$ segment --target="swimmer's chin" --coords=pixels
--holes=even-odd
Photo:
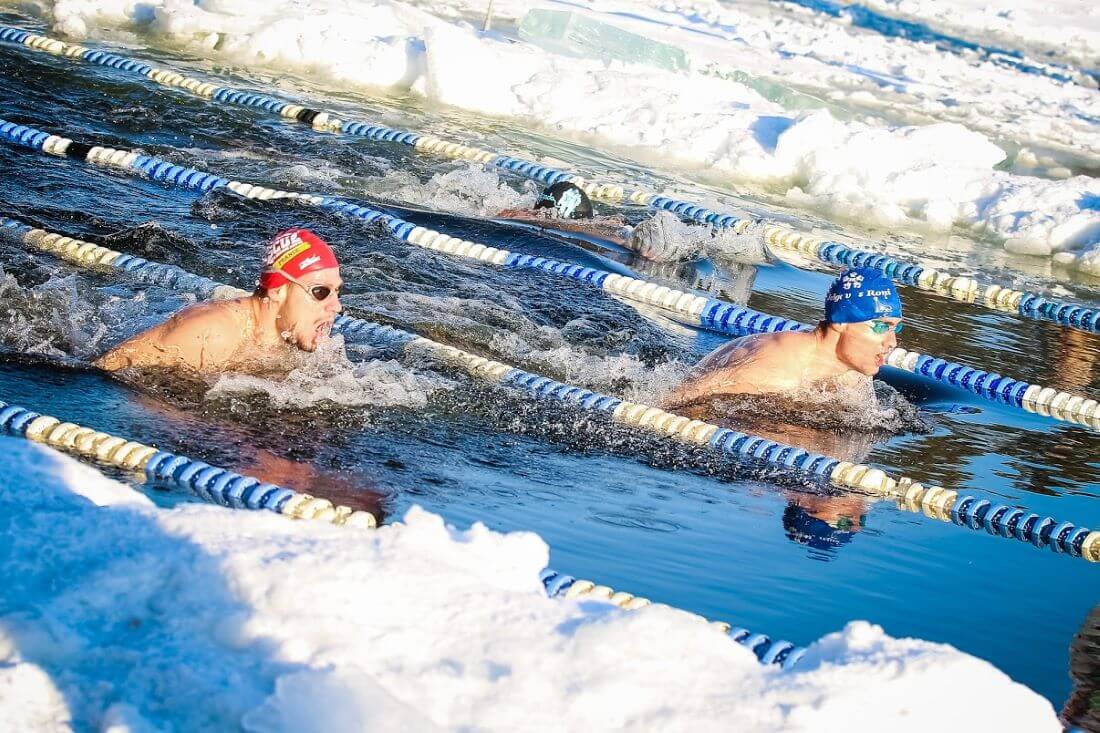
[[[331,340],[331,332],[333,325],[333,321],[325,321],[318,325],[313,332],[312,345],[311,351],[315,351],[321,345]]]
[[[315,329],[304,336],[300,336],[294,340],[294,346],[303,352],[314,353],[320,346],[331,338],[331,334],[332,322],[325,322],[318,325]]]
[[[854,371],[867,377],[875,377],[886,363],[884,355],[876,358],[873,362],[868,364],[854,364],[850,363],[846,365]]]

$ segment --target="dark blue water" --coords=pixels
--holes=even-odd
[[[776,0],[801,6],[830,16],[849,20],[853,26],[874,32],[886,37],[904,39],[919,43],[929,43],[934,45],[938,51],[959,54],[976,54],[979,59],[1024,73],[1044,76],[1063,83],[1080,83],[1083,76],[1100,83],[1100,71],[1086,68],[1078,69],[1055,63],[1034,61],[1025,56],[1022,52],[971,41],[937,31],[922,23],[891,17],[862,5],[836,2],[832,0]]]
[[[388,519],[418,503],[461,526],[479,519],[496,530],[535,530],[551,545],[554,568],[803,644],[860,617],[881,624],[891,634],[946,642],[989,661],[1061,706],[1070,694],[1070,644],[1100,599],[1097,566],[1025,544],[923,517],[858,496],[823,496],[801,485],[782,485],[748,469],[702,460],[690,450],[474,383],[397,353],[352,351],[355,359],[396,359],[407,373],[448,386],[431,393],[424,406],[339,405],[329,398],[288,409],[267,393],[209,394],[205,385],[123,383],[95,372],[17,360],[19,351],[87,357],[183,305],[174,293],[87,273],[0,241],[0,263],[11,280],[0,286],[0,399],[341,500],[350,497]],[[302,206],[189,193],[21,149],[0,145],[0,213],[243,286],[252,285],[264,239],[287,225],[308,225],[334,244],[343,258],[347,310],[585,386],[619,394],[645,394],[649,374],[672,360],[693,363],[719,340],[651,317],[589,288],[534,273],[495,270],[411,247],[371,227]],[[0,45],[2,117],[84,141],[133,148],[253,183],[363,197],[362,178],[398,168],[424,179],[454,166],[414,156],[403,146],[318,135],[301,127],[241,110],[219,108],[115,74]],[[904,434],[873,443],[865,460],[900,474],[992,497],[1087,526],[1100,526],[1100,439],[1086,430],[904,380],[896,382],[924,411],[932,432]],[[1100,396],[1100,357],[1095,338],[906,290],[904,346],[1075,392]],[[564,239],[474,218],[419,211],[384,201],[414,220],[493,245],[613,268],[630,267]],[[816,319],[828,274],[762,266],[753,274],[750,306],[807,321]],[[357,115],[416,128],[426,114],[402,101],[343,99]],[[812,515],[864,517],[857,531],[813,533]],[[691,271],[660,275],[692,284]]]

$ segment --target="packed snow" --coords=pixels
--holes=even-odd
[[[0,576],[0,719],[13,730],[220,730],[273,731],[580,730],[924,731],[934,729],[1060,731],[1051,704],[988,664],[945,645],[891,637],[878,627],[858,621],[817,641],[794,671],[763,666],[746,650],[691,614],[660,605],[629,613],[601,602],[546,599],[537,575],[550,556],[544,541],[529,532],[497,533],[477,524],[463,531],[448,526],[437,516],[414,507],[401,522],[370,532],[290,520],[273,514],[186,503],[159,509],[144,495],[50,449],[6,436],[0,439]]]
[[[545,2],[538,6],[576,12],[688,50],[695,68],[678,73],[649,66],[550,53],[516,38],[513,28],[532,4],[510,0],[493,4],[497,31],[483,33],[478,22],[487,5],[480,0],[422,3],[385,0],[287,0],[245,2],[20,0],[19,7],[35,7],[55,32],[76,39],[108,38],[182,48],[246,65],[288,71],[342,87],[408,88],[429,100],[481,114],[515,119],[540,130],[615,149],[648,164],[689,171],[711,181],[784,195],[790,204],[870,227],[947,233],[960,228],[1004,244],[1009,251],[1056,257],[1057,263],[1097,274],[1095,250],[1100,243],[1100,180],[1077,172],[1100,168],[1100,94],[1086,83],[1065,83],[958,54],[938,52],[930,45],[858,31],[832,18],[781,4],[728,6],[704,0]],[[1019,3],[1004,17],[966,0],[956,22],[971,25],[999,16],[1001,29],[1024,45],[1037,27],[1025,18],[1052,17],[1042,2]],[[818,95],[827,109],[789,109],[762,96],[763,86],[733,80],[735,71]],[[944,17],[954,2],[880,0],[901,15]],[[1089,46],[1096,10],[1077,7],[1084,26],[1056,37]]]

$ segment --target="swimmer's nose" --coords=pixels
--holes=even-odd
[[[334,295],[325,302],[325,307],[326,311],[337,314],[343,309],[339,299],[339,295]]]

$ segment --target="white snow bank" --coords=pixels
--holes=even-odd
[[[445,526],[439,517],[413,508],[402,523],[367,533],[204,505],[159,509],[139,495],[45,447],[0,437],[0,578],[0,718],[23,729],[322,731],[485,730],[582,730],[924,731],[934,729],[1061,730],[1049,703],[986,663],[941,644],[891,638],[877,627],[858,621],[814,644],[796,672],[768,668],[694,615],[660,606],[627,613],[605,603],[547,600],[536,575],[549,558],[546,545],[531,533],[498,534],[479,524],[463,532]]]
[[[946,233],[959,224],[1005,240],[1037,242],[1034,254],[1090,249],[1100,243],[1100,213],[1091,202],[1100,196],[1100,181],[1082,175],[1060,182],[995,171],[1006,154],[983,135],[951,122],[918,127],[885,128],[835,120],[826,110],[792,117],[742,85],[709,77],[684,76],[554,57],[510,44],[493,42],[453,28],[435,27],[426,35],[426,73],[421,91],[439,102],[494,114],[526,118],[542,126],[613,143],[650,160],[726,173],[734,179],[785,190],[792,202],[818,207],[839,218],[887,227],[914,226]]]
[[[332,0],[235,3],[170,0],[91,2],[87,0],[39,0],[40,11],[52,13],[54,29],[72,36],[117,36],[121,30],[137,30],[147,39],[254,66],[289,69],[352,86],[408,86],[434,101],[490,115],[518,118],[543,130],[620,149],[649,162],[692,170],[736,184],[752,184],[786,195],[791,203],[823,210],[836,218],[879,227],[907,227],[944,233],[959,225],[1014,244],[1016,251],[1086,253],[1100,245],[1100,211],[1086,203],[1100,196],[1100,181],[1084,176],[1055,181],[1006,173],[993,169],[1006,155],[983,135],[952,122],[916,127],[888,127],[836,120],[824,111],[802,115],[790,114],[740,83],[714,77],[550,55],[527,44],[506,42],[400,2]],[[845,50],[881,42],[821,30],[817,40],[781,21],[772,30],[795,34],[787,41],[787,55],[805,61],[806,52],[839,54],[831,75],[850,67]],[[666,16],[652,8],[644,15],[651,23],[674,18],[701,33],[734,32],[714,21],[687,18],[687,9],[674,4]],[[1079,147],[1100,150],[1100,136],[1074,134]],[[1017,73],[1019,84],[1050,83]],[[1074,256],[1063,260],[1083,267],[1091,258]],[[1055,125],[1066,111],[1058,108],[1048,119]],[[471,12],[480,8],[462,0],[456,3]],[[614,2],[599,3],[607,15]],[[744,42],[759,43],[756,32]],[[975,120],[987,115],[977,106]],[[937,79],[944,86],[959,80]]]

